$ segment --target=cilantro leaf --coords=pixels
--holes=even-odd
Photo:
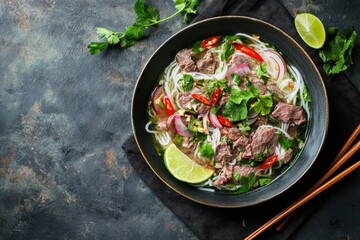
[[[108,47],[109,43],[107,42],[90,42],[92,43],[88,44],[87,48],[89,48],[89,51],[91,55],[99,54],[102,51]]]
[[[270,175],[260,175],[259,180],[259,184],[260,186],[264,186],[268,184],[272,181],[273,177]]]
[[[148,4],[143,1],[145,0],[139,0],[135,3],[134,8],[134,10],[136,14],[136,23],[140,25],[147,26],[151,25],[159,20],[159,11],[155,8]]]
[[[240,182],[241,187],[237,190],[237,193],[244,193],[249,191],[256,182],[257,180],[257,175],[256,177],[255,173],[251,172],[246,176],[241,176],[239,180]]]
[[[193,87],[194,82],[192,76],[187,74],[184,74],[182,79],[179,80],[179,82],[181,85],[184,91],[188,91],[192,89]]]
[[[185,23],[189,22],[189,14],[196,14],[197,12],[196,7],[198,6],[199,2],[198,0],[173,0],[176,9],[180,12],[184,12],[184,21]]]
[[[228,101],[224,107],[222,114],[225,117],[229,119],[229,120],[233,122],[243,120],[247,118],[248,112],[247,105],[245,101],[244,101],[239,104],[237,104],[231,101]]]
[[[245,101],[247,103],[250,99],[255,97],[258,95],[258,91],[256,87],[252,85],[247,89],[241,89],[237,86],[233,86],[231,89],[231,94],[229,98],[229,100],[235,103],[239,104],[243,101]]]
[[[189,14],[196,14],[197,12],[196,8],[199,4],[199,0],[174,0],[175,7],[178,11],[166,18],[160,19],[160,15],[158,10],[150,5],[144,2],[144,0],[137,0],[134,6],[134,11],[136,15],[136,20],[134,24],[125,28],[125,32],[115,32],[105,28],[97,28],[96,32],[100,38],[106,38],[107,42],[92,42],[87,46],[91,55],[98,54],[110,45],[115,45],[120,44],[121,47],[126,48],[133,46],[136,42],[145,36],[144,31],[149,27],[169,20],[174,17],[178,14],[183,13],[184,15],[184,21],[188,22],[189,18]]]
[[[204,142],[199,144],[199,151],[200,155],[204,157],[211,158],[214,154],[214,150],[211,145],[212,144],[206,143],[208,142]]]
[[[335,27],[326,29],[327,37],[327,41],[324,46],[319,52],[319,55],[323,62],[323,68],[327,75],[337,74],[347,69],[353,63],[351,53],[352,55],[352,50],[356,41],[357,35],[356,31],[352,28],[348,28],[341,30]]]
[[[144,36],[145,27],[141,25],[139,25],[135,23],[134,25],[126,27],[126,29],[121,40],[121,47],[123,47],[125,48],[133,46],[136,42]]]
[[[194,43],[192,47],[192,50],[195,54],[200,53],[206,50],[206,49],[201,47],[201,43],[203,42],[200,41],[198,41]]]
[[[286,137],[280,137],[279,139],[279,143],[280,143],[282,148],[286,150],[290,149],[293,146],[295,142],[293,139],[290,139]]]
[[[255,113],[258,113],[264,116],[270,113],[271,109],[273,105],[272,97],[270,96],[266,96],[260,95],[259,97],[258,95],[257,101],[251,105],[251,108],[254,109]]]

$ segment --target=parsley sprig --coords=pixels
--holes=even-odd
[[[98,54],[105,49],[110,45],[116,45],[120,44],[121,48],[127,48],[132,46],[138,41],[145,36],[145,30],[150,27],[169,20],[179,14],[184,14],[184,22],[188,23],[190,14],[196,14],[197,12],[196,8],[199,4],[199,0],[173,0],[175,7],[177,11],[170,16],[162,19],[160,19],[160,15],[158,10],[150,5],[144,2],[144,0],[137,0],[134,6],[134,11],[136,15],[136,19],[134,24],[130,26],[127,26],[123,32],[119,31],[120,32],[113,31],[106,28],[98,27],[96,30],[96,32],[100,38],[104,38],[106,41],[98,42],[92,42],[87,46],[91,55]]]

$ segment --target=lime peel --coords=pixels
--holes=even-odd
[[[203,182],[211,177],[214,172],[214,170],[210,168],[202,166],[198,164],[191,159],[178,148],[175,144],[170,144],[167,148],[164,153],[164,162],[166,167],[171,174],[177,179],[184,182],[191,183],[198,183]]]
[[[298,33],[304,42],[309,46],[315,49],[319,49],[319,48],[323,47],[324,44],[326,39],[326,33],[325,29],[321,20],[314,15],[309,13],[299,13],[301,14],[296,15],[295,20],[294,18],[295,27]]]

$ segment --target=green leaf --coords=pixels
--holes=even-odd
[[[254,109],[255,113],[258,113],[264,116],[270,113],[271,109],[273,105],[272,97],[270,96],[266,96],[260,95],[259,97],[258,95],[257,101],[251,105],[251,108]]]
[[[86,47],[89,48],[89,51],[91,55],[99,54],[102,51],[108,47],[109,43],[107,42],[92,42]]]
[[[174,141],[175,145],[180,146],[182,145],[183,140],[183,136],[182,136],[178,134],[177,133],[174,139]]]
[[[248,192],[256,182],[257,180],[257,175],[256,177],[255,173],[252,172],[245,176],[240,177],[240,183],[241,187],[236,191],[239,193],[241,193]]]
[[[114,32],[108,29],[100,27],[98,27],[97,29],[96,27],[96,32],[100,38],[109,38],[113,33],[114,35]]]
[[[187,74],[184,74],[182,79],[179,80],[179,82],[181,85],[184,91],[188,91],[192,89],[193,87],[194,82],[192,76]]]
[[[96,30],[96,32],[100,38],[106,38],[108,42],[108,43],[113,45],[119,43],[120,40],[119,39],[118,33],[117,33],[105,28],[98,27]]]
[[[201,41],[198,41],[194,43],[192,47],[192,50],[195,54],[200,53],[206,50],[206,49],[201,47]]]
[[[157,23],[159,19],[159,11],[155,8],[148,4],[143,1],[145,0],[137,0],[137,1],[134,6],[134,10],[136,14],[136,24],[144,26],[149,26]]]
[[[199,144],[199,151],[200,155],[207,158],[211,158],[214,154],[214,149],[213,151],[212,145],[206,142],[204,142]]]
[[[352,51],[356,41],[357,35],[356,31],[352,28],[348,28],[341,30],[334,28],[329,28],[326,30],[327,36],[327,40],[323,48],[319,51],[319,55],[323,62],[323,68],[327,75],[337,74],[347,69],[353,63],[352,58]]]
[[[231,76],[233,80],[233,81],[236,85],[240,85],[241,81],[242,81],[241,77],[237,74],[232,74]]]
[[[239,181],[240,175],[237,171],[233,171],[232,174],[232,176],[235,181]]]
[[[279,139],[279,143],[280,143],[282,148],[286,150],[287,150],[293,147],[293,146],[295,142],[294,140],[286,137],[280,137]]]
[[[231,121],[233,122],[243,120],[247,118],[248,112],[247,105],[245,101],[241,102],[241,104],[237,104],[231,101],[228,101],[224,107],[222,114],[223,116],[227,118]]]
[[[260,186],[264,186],[270,183],[273,179],[274,178],[270,175],[261,175],[259,178],[259,184]]]
[[[189,14],[196,14],[197,12],[197,10],[196,9],[199,4],[199,1],[197,0],[173,0],[176,9],[180,12],[184,13],[184,22],[187,23],[189,22]]]
[[[255,97],[258,95],[258,91],[256,87],[255,86],[251,86],[247,89],[241,89],[237,86],[233,86],[231,89],[231,94],[229,98],[229,100],[235,103],[240,104],[244,101],[247,103],[250,99]]]
[[[121,40],[121,47],[123,47],[125,48],[133,46],[136,42],[144,36],[144,33],[145,27],[141,25],[135,24],[134,25],[126,27],[125,33],[124,34]]]
[[[219,86],[223,92],[225,89],[226,91],[227,87],[226,80],[224,79],[220,80],[208,80],[206,83],[204,91],[204,94],[208,97],[212,96],[212,94]]]

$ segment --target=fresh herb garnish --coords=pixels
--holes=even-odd
[[[254,109],[255,113],[258,113],[264,116],[270,113],[271,109],[273,105],[273,101],[271,96],[266,96],[260,95],[257,97],[257,101],[251,105],[251,108]]]
[[[192,89],[193,87],[194,82],[192,76],[187,74],[184,74],[182,79],[179,80],[179,82],[181,85],[184,91],[188,91]]]
[[[260,175],[259,178],[259,184],[260,186],[264,186],[268,184],[272,181],[273,177],[270,175]]]
[[[334,27],[326,29],[326,36],[327,40],[323,48],[319,51],[319,55],[323,62],[323,68],[327,75],[337,74],[347,69],[353,63],[351,55],[352,54],[352,50],[356,41],[357,33],[352,27],[341,30],[337,28]]]
[[[250,85],[247,89],[241,89],[237,86],[233,86],[231,89],[231,93],[228,101],[225,106],[223,110],[223,116],[228,118],[232,122],[246,119],[248,114],[248,108],[247,104],[250,99],[257,99],[249,108],[254,109],[255,113],[258,113],[262,115],[266,115],[270,113],[273,102],[271,96],[267,96],[259,95],[259,91],[254,85]]]
[[[174,3],[177,10],[175,13],[168,17],[160,19],[160,15],[158,10],[150,5],[144,2],[144,0],[137,0],[134,6],[134,11],[136,15],[136,20],[134,24],[130,26],[126,27],[124,32],[120,32],[112,31],[108,29],[104,28],[97,28],[96,32],[100,38],[105,38],[105,41],[101,42],[92,42],[87,46],[91,55],[98,54],[105,49],[110,45],[115,45],[120,44],[121,47],[126,48],[133,46],[139,40],[144,37],[144,33],[146,29],[150,27],[169,20],[177,15],[181,13],[184,14],[184,22],[188,23],[189,19],[189,14],[196,14],[197,12],[196,8],[200,2],[197,0],[173,0]]]
[[[234,45],[231,43],[239,38],[238,37],[234,35],[232,36],[227,36],[224,38],[223,51],[221,55],[221,60],[225,60],[231,55],[234,53],[235,49]]]
[[[288,149],[292,148],[295,143],[296,142],[292,139],[285,137],[280,137],[279,140],[279,142],[281,146],[284,150],[288,150]]]
[[[214,151],[211,145],[212,144],[206,143],[208,142],[204,142],[199,144],[199,151],[200,155],[207,158],[211,158],[214,154]]]
[[[241,176],[239,180],[241,186],[237,191],[237,193],[241,193],[248,192],[256,182],[257,180],[257,175],[256,177],[255,173],[251,172],[246,176]]]

